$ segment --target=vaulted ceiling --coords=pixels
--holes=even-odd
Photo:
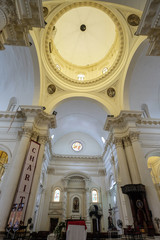
[[[160,118],[160,95],[159,72],[160,64],[157,57],[146,56],[146,52],[148,47],[148,41],[144,36],[138,37],[134,35],[138,25],[134,25],[127,19],[130,15],[134,14],[140,18],[146,1],[133,0],[127,1],[123,0],[107,1],[90,1],[77,3],[66,1],[57,0],[55,1],[43,1],[43,6],[47,8],[47,12],[45,18],[47,24],[44,29],[36,29],[30,32],[32,39],[32,46],[29,48],[8,46],[5,50],[0,52],[0,71],[1,77],[0,92],[0,110],[6,110],[11,97],[16,97],[19,105],[41,105],[46,107],[46,111],[51,113],[55,110],[57,113],[57,128],[51,130],[50,134],[54,136],[52,140],[53,146],[53,151],[55,154],[80,155],[101,155],[104,148],[102,137],[107,138],[108,133],[103,130],[104,123],[108,114],[118,115],[122,109],[141,110],[142,104],[147,104],[151,117],[156,118]],[[75,140],[80,141],[83,145],[81,152],[76,152],[70,147]],[[80,80],[77,75],[84,75]],[[84,24],[86,29],[81,29]],[[106,66],[106,72],[103,72]]]

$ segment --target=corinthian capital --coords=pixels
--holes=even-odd
[[[40,137],[39,135],[39,142],[40,144],[44,144],[44,145],[48,142],[49,138],[49,137],[45,135],[41,135]]]
[[[123,147],[122,138],[115,137],[113,143],[115,144],[116,148],[121,147]]]
[[[124,136],[126,137],[123,137],[124,146],[126,147],[131,146],[131,144],[130,137],[128,136]]]
[[[30,138],[32,134],[32,128],[28,127],[22,127],[22,135]]]
[[[38,133],[35,131],[33,131],[32,135],[32,139],[35,141],[37,141]]]
[[[130,132],[129,137],[130,135],[131,142],[134,142],[139,140],[139,138],[140,132]]]

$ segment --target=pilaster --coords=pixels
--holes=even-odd
[[[131,141],[129,136],[128,135],[124,137],[123,136],[124,147],[126,155],[129,168],[129,170],[131,178],[132,183],[136,184],[141,183],[141,181],[138,168],[137,165],[137,164],[134,154]]]
[[[12,160],[12,164],[10,165],[8,170],[7,173],[7,177],[5,178],[5,182],[4,182],[1,194],[0,205],[1,210],[0,219],[0,231],[4,231],[12,204],[20,176],[25,157],[27,149],[29,145],[32,129],[23,127],[23,129],[21,139],[19,144],[18,149],[15,155]]]

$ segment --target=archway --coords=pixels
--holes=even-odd
[[[0,150],[0,181],[1,183],[5,170],[5,164],[9,163],[8,162],[8,154],[4,151]]]

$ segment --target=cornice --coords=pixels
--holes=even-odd
[[[160,28],[159,30],[160,22],[160,2],[156,0],[147,0],[143,13],[141,19],[139,26],[135,34],[138,36],[140,35],[144,35],[148,36],[150,45],[148,50],[147,55],[158,56],[160,55]]]
[[[23,120],[24,122],[25,116],[21,111],[13,112],[7,111],[9,112],[5,111],[0,111],[0,119],[16,119]]]
[[[140,120],[142,115],[142,111],[121,111],[119,115],[120,116],[114,117],[107,117],[107,119],[104,126],[104,130],[109,131],[110,131],[114,128],[120,128],[125,127],[127,122],[131,121],[136,123]]]
[[[81,156],[71,155],[67,155],[53,154],[52,157],[54,158],[58,158],[73,159],[85,159],[94,160],[92,159],[97,160],[102,160],[102,156],[86,156],[88,155],[84,156],[85,155]]]
[[[39,113],[36,120],[37,124],[44,123],[44,122],[48,123],[50,128],[56,128],[57,124],[56,126],[56,116],[55,115],[51,115],[43,111]]]
[[[145,118],[141,118],[137,121],[137,125],[140,126],[144,126],[149,127],[147,126],[155,127],[159,127],[160,123],[160,119]]]
[[[55,115],[46,113],[43,109],[43,107],[39,106],[20,106],[22,113],[23,114],[27,117],[28,116],[34,116],[36,120],[36,123],[39,124],[45,124],[43,123],[49,124],[49,127],[52,128],[56,128],[56,117]]]
[[[5,44],[9,45],[30,46],[29,38],[28,36],[29,30],[32,30],[34,26],[35,27],[41,28],[45,26],[44,22],[42,6],[42,0],[26,0],[16,1],[0,0],[0,28],[1,32],[0,37],[0,50],[3,50]]]

